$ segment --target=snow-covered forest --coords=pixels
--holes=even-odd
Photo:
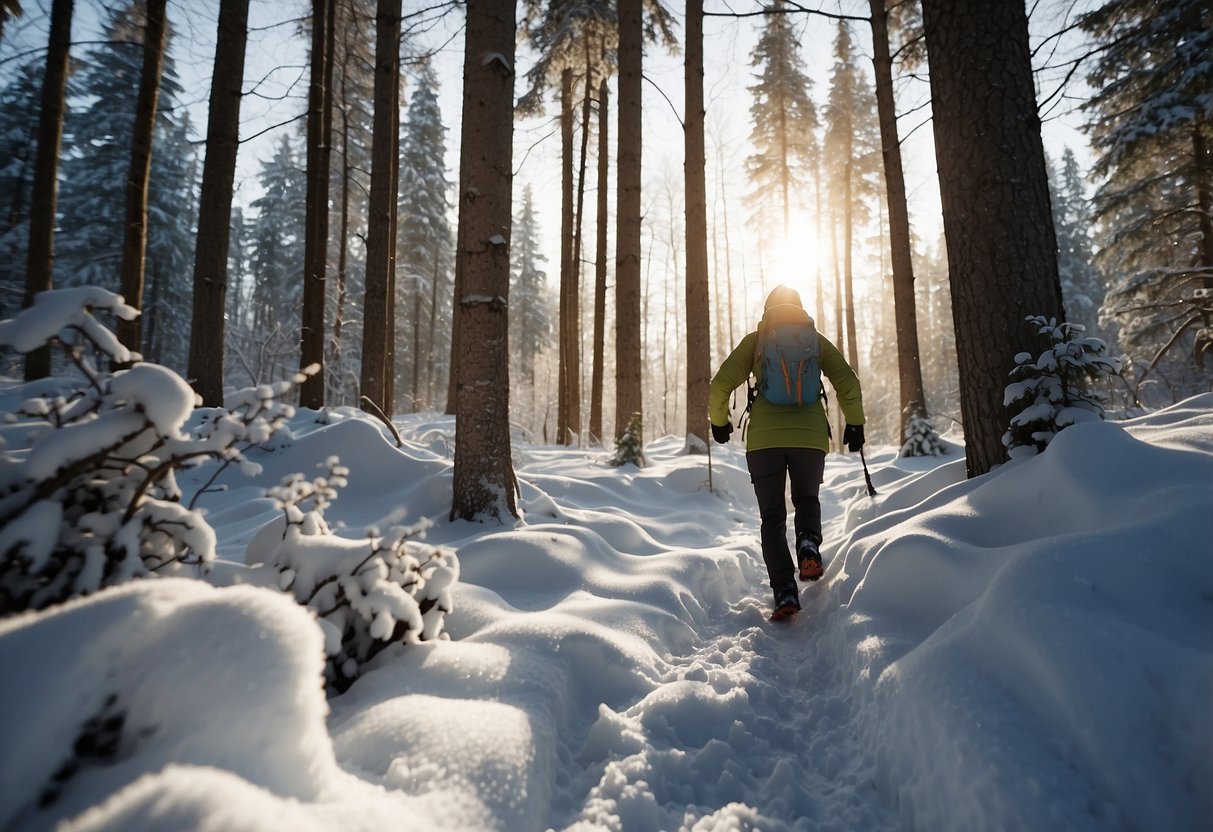
[[[0,663],[0,829],[366,828],[605,829],[1207,829],[1213,822],[1213,616],[1213,399],[1213,9],[1198,0],[1120,0],[983,5],[954,0],[715,3],[703,0],[470,0],[417,6],[395,1],[0,0]],[[709,383],[780,285],[790,287],[862,387],[862,408],[825,386],[830,449],[821,490],[825,577],[802,586],[800,615],[774,624],[745,435],[709,424]],[[747,425],[746,386],[729,399],[729,425]]]

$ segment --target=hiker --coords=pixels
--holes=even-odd
[[[860,382],[835,345],[817,331],[796,290],[780,284],[768,294],[757,330],[746,335],[722,364],[711,383],[709,409],[713,438],[720,444],[727,443],[733,430],[729,412],[729,396],[752,375],[758,380],[749,405],[750,419],[746,444],[746,460],[758,502],[762,553],[775,599],[771,620],[787,618],[800,610],[799,595],[786,535],[785,485],[790,475],[796,543],[796,559],[800,580],[818,581],[824,571],[819,547],[822,541],[820,488],[831,433],[820,378],[823,372],[830,381],[847,422],[842,440],[850,452],[860,451],[864,443],[864,419]]]

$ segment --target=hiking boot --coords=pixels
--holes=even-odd
[[[799,537],[796,545],[800,581],[816,581],[825,573],[817,542],[810,536],[805,534]]]
[[[801,610],[797,589],[794,584],[775,592],[775,607],[770,617],[771,622],[790,618]]]

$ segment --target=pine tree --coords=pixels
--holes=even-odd
[[[435,318],[448,321],[451,295],[452,233],[449,218],[451,185],[445,168],[446,132],[438,102],[438,79],[428,63],[421,70],[403,127],[400,155],[399,232],[397,242],[397,292],[399,313],[396,324],[397,351],[396,374],[397,409],[414,412],[433,405],[429,390],[446,386],[445,374],[436,373],[436,365],[445,369],[449,348],[449,331],[444,327],[438,332],[430,324]],[[441,307],[436,311],[431,308],[437,299]]]
[[[1055,237],[1049,203],[1048,182],[1033,79],[1026,9],[1017,3],[972,4],[964,0],[922,0],[923,18],[929,61],[933,125],[956,331],[968,476],[980,476],[1004,460],[1002,380],[1014,356],[1023,351],[1022,321],[1032,313],[1062,318]]]
[[[29,216],[41,89],[41,69],[31,62],[21,67],[0,92],[0,319],[12,317],[21,307],[27,252]]]
[[[1050,194],[1058,246],[1058,263],[1064,304],[1069,319],[1092,330],[1098,321],[1099,311],[1104,299],[1104,291],[1094,260],[1090,204],[1076,157],[1068,146],[1063,152],[1059,171],[1050,164]]]
[[[362,357],[359,379],[359,399],[364,408],[391,411],[394,403],[395,271],[393,267],[396,245],[399,175],[399,106],[400,84],[401,0],[378,0],[376,10],[374,97],[371,179],[369,200],[365,284],[363,303]]]
[[[1149,369],[1158,365],[1172,348],[1189,355],[1201,370],[1194,374],[1175,359],[1171,368],[1181,373],[1176,392],[1182,394],[1208,388],[1213,371],[1207,359],[1213,358],[1213,200],[1213,7],[1203,0],[1176,0],[1163,6],[1146,0],[1112,0],[1082,18],[1081,23],[1101,48],[1088,80],[1095,92],[1086,107],[1092,115],[1088,128],[1098,157],[1093,173],[1105,179],[1095,195],[1095,212],[1109,230],[1098,259],[1110,279],[1111,314],[1122,323],[1121,345],[1149,360]]]
[[[888,208],[894,324],[902,434],[909,432],[909,421],[917,417],[929,425],[921,366],[913,265],[913,246],[910,226],[894,91],[893,64],[888,0],[868,0],[873,43],[873,58],[886,198]],[[904,32],[907,25],[899,14],[891,19],[897,31]]]
[[[780,229],[785,240],[790,234],[789,217],[794,205],[800,204],[810,172],[814,170],[819,152],[817,133],[819,122],[816,107],[810,96],[812,81],[807,74],[792,16],[785,13],[784,0],[776,0],[771,12],[765,15],[762,33],[751,55],[751,66],[760,67],[757,83],[749,88],[754,97],[750,109],[752,129],[749,138],[756,151],[746,161],[746,171],[751,187],[746,203],[751,207],[750,224],[765,239],[773,229]]]
[[[56,255],[56,285],[71,286],[91,284],[119,292],[119,273],[123,236],[123,209],[135,109],[142,62],[143,21],[141,3],[137,2],[116,9],[105,26],[104,44],[90,50],[81,62],[82,69],[68,84],[73,99],[87,101],[87,106],[70,110],[65,123],[65,154],[59,205],[61,214],[58,249]],[[180,124],[182,109],[177,104],[182,91],[172,56],[173,35],[170,30],[166,46],[157,117],[156,140]],[[163,230],[149,218],[148,246]]]
[[[325,309],[331,310],[329,347],[330,353],[325,365],[328,389],[325,401],[352,406],[357,403],[357,379],[361,358],[361,323],[359,314],[349,312],[365,294],[365,245],[370,183],[373,99],[373,37],[374,0],[348,0],[337,4],[336,26],[338,34],[334,52],[333,83],[334,103],[332,137],[335,159],[330,193],[336,207],[336,216],[330,224],[330,247],[335,253],[335,279],[329,283],[330,296]]]
[[[524,186],[520,215],[515,219],[511,257],[512,265],[510,332],[511,351],[514,362],[512,376],[524,383],[514,385],[517,402],[536,402],[536,364],[540,355],[549,345],[552,332],[552,326],[546,282],[547,276],[541,265],[548,260],[541,250],[539,231],[531,186]]]
[[[116,10],[106,27],[109,42],[92,50],[71,85],[73,95],[89,102],[86,108],[68,113],[60,204],[62,216],[56,268],[57,286],[95,284],[119,292],[123,239],[123,222],[137,94],[142,70],[144,30],[142,3],[136,2]],[[180,335],[190,329],[190,266],[193,260],[198,162],[187,111],[177,104],[181,91],[172,54],[173,37],[170,26],[165,45],[148,185],[143,298],[127,301],[143,308],[141,327],[144,357],[184,371],[186,345]]]
[[[625,428],[616,440],[615,452],[610,462],[613,466],[633,465],[637,467],[644,467],[646,463],[643,451],[643,423],[641,414],[637,413],[628,420]]]
[[[181,335],[191,331],[192,287],[190,277],[194,253],[198,206],[194,183],[198,182],[200,163],[192,137],[193,128],[187,112],[179,122],[161,131],[152,164],[148,198],[148,237],[143,311],[144,358],[185,373],[188,357],[188,345]]]
[[[509,419],[508,311],[511,217],[515,3],[496,0],[467,0],[462,121],[464,128],[460,156],[460,189],[458,239],[459,298],[455,310],[461,330],[454,371],[457,377],[456,432],[451,519],[493,518],[501,522],[517,515],[517,482],[513,467]]]
[[[854,295],[854,254],[856,227],[870,220],[872,204],[880,198],[880,148],[874,91],[860,64],[860,55],[854,44],[850,28],[843,22],[838,28],[834,48],[835,61],[831,73],[827,107],[824,152],[830,201],[834,209],[834,233],[841,247],[842,265],[842,310],[845,326],[845,342],[836,345],[844,350],[853,368],[859,372]]]
[[[209,94],[205,158],[202,169],[197,240],[192,277],[190,348],[187,372],[193,386],[207,406],[221,406],[225,400],[224,387],[225,364],[228,354],[227,322],[225,316],[235,171],[239,141],[239,118],[244,68],[247,50],[249,0],[220,0],[217,21],[216,45]]]
[[[302,267],[302,244],[304,231],[306,178],[289,138],[283,135],[270,159],[262,163],[258,181],[264,194],[249,205],[257,214],[250,224],[249,263],[253,287],[250,300],[251,329],[233,338],[233,348],[243,355],[242,360],[250,370],[249,383],[260,383],[294,370],[297,363],[297,324],[302,299],[299,278]]]
[[[610,71],[609,49],[615,41],[615,15],[611,5],[600,0],[574,0],[542,4],[532,1],[527,3],[524,33],[540,57],[527,75],[531,87],[518,101],[521,112],[541,113],[547,90],[559,80],[562,180],[561,257],[560,270],[557,443],[566,444],[581,432],[580,351],[581,347],[580,294],[581,241],[584,224],[583,205],[590,104],[596,76]],[[577,70],[581,72],[582,101],[580,175],[574,181],[574,100]]]
[[[55,253],[54,243],[60,154],[63,131],[73,8],[73,0],[53,0],[52,4],[47,53],[41,87],[27,251],[27,269],[22,305],[26,308],[33,304],[38,294],[52,288],[52,266]],[[51,369],[50,348],[43,347],[25,355],[24,378],[28,381],[49,376]]]
[[[1096,388],[1097,382],[1121,372],[1120,358],[1108,356],[1105,341],[1084,336],[1084,326],[1033,316],[1026,320],[1050,345],[1037,357],[1027,351],[1017,355],[1010,375],[1013,381],[1005,390],[1004,402],[1013,414],[1002,440],[1012,458],[1031,456],[1044,450],[1059,431],[1078,422],[1104,418],[1103,401]]]

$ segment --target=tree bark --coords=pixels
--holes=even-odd
[[[1035,334],[1024,321],[1033,314],[1064,319],[1048,183],[1033,81],[1025,7],[1016,3],[970,3],[965,0],[923,0],[923,15],[930,72],[934,131],[951,286],[961,385],[960,393],[969,477],[981,475],[1006,459],[1001,439],[1008,423],[1002,396],[1016,353],[1033,350]]]
[[[128,304],[142,311],[145,279],[147,234],[147,204],[154,135],[167,30],[165,18],[167,0],[148,0],[145,9],[145,29],[142,67],[133,128],[131,157],[126,185],[124,234],[120,272],[122,293]],[[120,319],[117,324],[117,335],[122,344],[134,353],[143,351],[140,316],[132,320]]]
[[[873,38],[876,92],[889,215],[889,224],[900,395],[900,436],[904,436],[908,420],[915,415],[925,416],[927,412],[919,349],[912,255],[912,245],[897,123],[889,39],[886,0],[869,0]]]
[[[685,302],[686,308],[686,435],[698,438],[703,446],[697,447],[688,441],[688,450],[706,452],[708,439],[708,395],[711,378],[709,289],[707,235],[703,83],[703,0],[688,0],[686,13],[685,92],[685,130],[686,268]]]
[[[38,293],[52,289],[52,280],[59,157],[62,139],[65,108],[65,93],[71,38],[73,0],[53,0],[46,66],[42,88],[33,184],[31,197],[26,286],[23,307],[28,308]],[[41,347],[26,355],[23,378],[27,381],[47,377],[50,372],[50,347]]]
[[[234,177],[239,140],[239,119],[247,38],[248,0],[220,0],[217,43],[211,90],[206,148],[199,207],[198,233],[193,278],[193,311],[188,369],[188,376],[206,406],[223,406],[223,359],[225,324],[224,318]]]
[[[643,420],[641,342],[641,291],[640,268],[641,246],[642,94],[642,47],[643,25],[641,0],[618,0],[619,48],[619,103],[616,266],[616,404],[615,437],[621,438],[633,417],[639,415]]]
[[[599,86],[599,125],[596,221],[597,225],[591,393],[589,429],[591,445],[599,445],[603,438],[604,355],[605,343],[605,310],[607,275],[608,203],[609,161],[609,91],[607,79],[604,75]]]
[[[467,0],[462,123],[464,127],[460,154],[459,249],[456,256],[462,263],[462,287],[455,310],[464,333],[457,356],[459,376],[451,519],[503,518],[517,515],[515,498],[517,486],[512,466],[509,424],[509,352],[508,347],[509,245],[511,217],[515,3],[498,0]]]
[[[332,125],[332,83],[336,9],[334,0],[313,0],[311,58],[307,128],[307,171],[300,367],[302,371],[314,365],[319,370],[301,383],[300,390],[300,406],[316,409],[323,408],[325,401],[324,352],[330,165]]]
[[[389,307],[396,300],[391,292],[394,261],[393,213],[397,200],[397,181],[393,174],[397,170],[398,136],[395,130],[399,100],[401,19],[401,0],[378,0],[376,16],[376,44],[371,186],[368,211],[368,227],[360,394],[389,414],[394,404],[387,396],[390,390],[388,379],[393,369],[388,362],[390,342],[394,340]]]

